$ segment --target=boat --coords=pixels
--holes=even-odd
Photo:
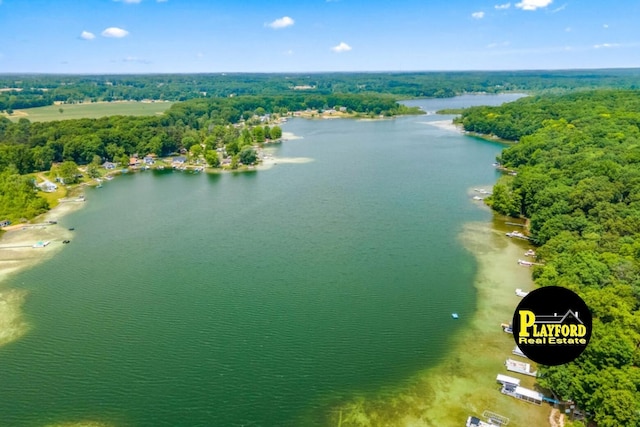
[[[512,324],[511,326],[511,324],[503,323],[502,322],[501,327],[502,327],[504,332],[507,333],[513,334]]]
[[[526,256],[528,256],[535,257],[536,253],[531,249],[527,250],[524,254]]]
[[[515,290],[515,294],[520,297],[524,297],[528,295],[529,292],[523,291],[522,289],[518,288]]]
[[[69,231],[73,231],[76,229],[73,227],[68,228]]]
[[[458,319],[459,317],[458,313],[452,313],[451,315],[453,319]]]
[[[62,242],[63,244],[67,244],[70,243],[70,240],[63,240]]]
[[[509,232],[505,233],[507,237],[514,238],[519,238],[527,240],[530,239],[522,233],[518,231],[511,231],[513,232]]]
[[[476,417],[473,416],[469,416],[466,423],[466,427],[498,427],[496,424],[490,423],[485,422]]]
[[[41,248],[45,247],[50,244],[50,241],[40,241],[36,243],[31,247],[36,248]]]
[[[534,265],[534,263],[532,262],[520,259],[518,259],[518,264],[522,266],[530,267]]]

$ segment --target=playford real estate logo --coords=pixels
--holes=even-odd
[[[592,329],[592,316],[583,300],[575,293],[565,288],[554,286],[535,289],[527,295],[516,308],[513,319],[512,326],[515,341],[519,348],[527,357],[536,362],[547,365],[558,365],[572,361],[582,353],[590,340]]]

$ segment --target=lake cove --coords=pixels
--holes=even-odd
[[[282,129],[302,137],[271,148],[275,157],[314,159],[305,163],[278,164],[266,171],[207,175],[162,171],[121,176],[99,189],[88,189],[86,207],[59,220],[64,227],[75,227],[73,242],[53,258],[7,280],[2,286],[29,292],[23,307],[30,331],[19,340],[0,348],[0,419],[1,425],[24,426],[86,422],[123,426],[196,425],[265,426],[327,425],[338,419],[336,409],[359,399],[376,399],[400,389],[424,370],[436,369],[450,359],[454,340],[472,325],[477,303],[477,261],[461,238],[468,223],[489,223],[492,214],[471,201],[469,188],[494,182],[498,174],[491,166],[502,145],[474,139],[429,123],[451,116],[423,115],[376,121],[293,119]],[[426,111],[470,105],[497,104],[518,96],[504,95],[413,101]]]

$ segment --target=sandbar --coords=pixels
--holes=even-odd
[[[8,289],[6,283],[8,277],[51,257],[65,246],[62,241],[72,239],[73,232],[57,224],[49,223],[58,220],[83,206],[84,202],[66,202],[60,204],[51,210],[27,223],[10,226],[0,237],[0,346],[18,339],[28,331],[28,325],[23,319],[21,308],[27,295],[26,291],[18,289]],[[34,247],[38,242],[48,242],[46,246]]]
[[[440,129],[446,130],[459,133],[464,133],[462,126],[454,124],[452,120],[439,120],[435,121],[425,121],[419,123],[425,124],[436,127]]]

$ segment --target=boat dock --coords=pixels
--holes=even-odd
[[[476,417],[470,416],[469,416],[466,423],[466,427],[501,427],[497,424],[489,423],[483,421]]]
[[[501,323],[501,325],[500,325],[505,333],[513,334],[512,324],[505,323]]]
[[[534,404],[541,405],[545,397],[540,393],[520,386],[520,380],[509,376],[498,374],[496,379],[498,383],[502,384],[501,393]]]
[[[509,232],[505,233],[506,236],[512,238],[521,238],[519,239],[529,240],[530,238],[518,231],[511,231],[513,232]]]
[[[535,377],[537,375],[537,371],[531,371],[531,365],[528,363],[518,361],[508,358],[505,362],[506,370],[518,373]]]

